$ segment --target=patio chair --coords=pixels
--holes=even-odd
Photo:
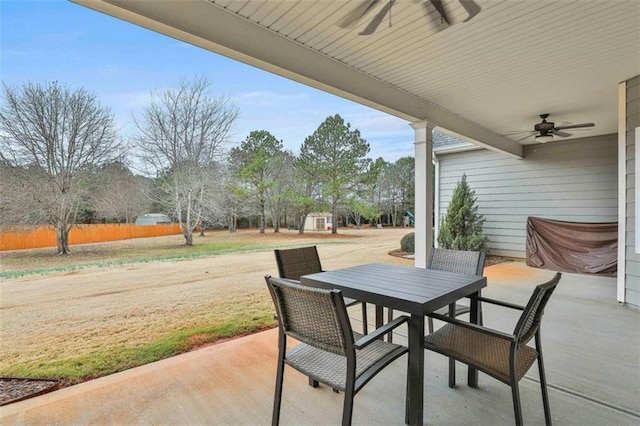
[[[352,420],[354,396],[381,370],[399,357],[408,352],[406,347],[384,341],[380,338],[408,320],[406,316],[400,317],[365,336],[353,332],[348,317],[342,293],[337,290],[326,290],[305,286],[286,280],[266,276],[265,278],[276,308],[279,326],[278,346],[279,350],[272,420],[272,425],[278,425],[280,416],[284,369],[285,364],[322,383],[344,392],[342,425],[350,425]],[[290,337],[302,343],[287,351],[287,337]]]
[[[323,272],[316,245],[291,249],[274,250],[280,278],[284,278],[299,281],[301,276],[316,273]],[[357,300],[344,297],[345,303],[347,307],[349,307],[361,304],[362,312],[363,333],[368,334],[368,327],[366,303],[357,301]]]
[[[545,306],[561,278],[561,274],[557,272],[553,279],[536,287],[526,307],[488,298],[481,297],[480,301],[523,311],[512,334],[461,321],[444,315],[434,314],[433,317],[448,323],[433,333],[426,336],[424,341],[426,349],[434,351],[478,369],[511,387],[516,425],[523,423],[518,383],[537,359],[546,425],[551,425],[551,419],[540,337],[540,325]],[[535,349],[526,344],[535,337]]]
[[[486,253],[474,251],[466,251],[437,248],[433,247],[427,261],[427,268],[436,270],[460,273],[470,275],[483,275]],[[470,306],[456,303],[454,309],[454,317],[470,312]],[[436,314],[444,315],[448,315],[449,311],[447,306],[435,311]],[[429,334],[433,332],[433,318],[427,317]]]

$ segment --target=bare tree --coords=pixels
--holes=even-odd
[[[250,195],[249,192],[236,175],[230,172],[228,167],[222,168],[218,185],[222,189],[210,197],[207,197],[204,203],[205,211],[205,219],[213,225],[223,226],[228,228],[229,232],[236,232],[239,218],[246,217],[254,214],[253,206],[247,201]]]
[[[152,174],[159,177],[158,181],[162,193],[167,196],[160,201],[174,210],[187,245],[193,245],[193,232],[201,221],[203,201],[215,188],[213,176],[216,162],[224,153],[224,147],[229,141],[231,127],[238,115],[238,110],[226,97],[215,97],[209,93],[210,83],[204,78],[198,78],[192,82],[180,81],[178,88],[152,93],[152,102],[145,110],[141,119],[135,121],[139,132],[137,143],[141,158]]]
[[[293,163],[295,159],[293,153],[284,150],[275,155],[271,160],[270,165],[272,180],[272,184],[266,188],[267,202],[273,222],[274,232],[279,232],[282,219],[285,214],[287,205],[290,200],[290,196],[292,192],[294,177]]]
[[[3,84],[3,100],[0,110],[0,159],[4,166],[3,174],[11,178],[11,191],[3,190],[4,220],[22,223],[49,224],[57,230],[57,250],[59,254],[69,253],[69,234],[82,204],[92,197],[87,184],[94,169],[120,155],[121,147],[116,141],[113,115],[108,108],[101,106],[94,95],[82,89],[73,90],[56,82],[43,85],[28,83],[21,87],[13,87]]]
[[[119,222],[132,223],[136,216],[150,212],[151,204],[151,199],[145,195],[150,192],[151,180],[142,176],[135,176],[125,163],[117,161],[105,165],[98,172],[96,177],[95,202],[96,215],[104,219],[114,219]]]

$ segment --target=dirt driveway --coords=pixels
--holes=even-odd
[[[100,349],[109,344],[130,345],[147,342],[170,331],[203,323],[210,314],[224,307],[230,312],[243,311],[250,316],[270,302],[263,278],[265,274],[278,274],[271,249],[265,251],[204,257],[190,260],[151,262],[27,276],[0,280],[0,369],[26,358],[36,359],[46,353],[48,359],[70,357]],[[401,237],[407,233],[406,229],[371,229],[367,230],[344,230],[339,238],[330,238],[328,234],[298,236],[296,232],[287,231],[278,236],[259,236],[287,246],[300,243],[317,244],[325,270],[372,262],[384,262],[410,265],[414,261],[390,256],[388,252],[398,248]]]

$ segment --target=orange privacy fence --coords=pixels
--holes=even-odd
[[[179,223],[151,225],[140,226],[133,224],[102,224],[80,225],[74,226],[69,233],[69,244],[71,245],[138,238],[180,234]],[[38,227],[9,229],[0,233],[0,251],[48,247],[57,247],[56,230],[46,226]]]

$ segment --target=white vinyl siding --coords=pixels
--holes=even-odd
[[[640,126],[640,75],[628,81],[627,80],[626,93],[626,214],[626,248],[625,285],[625,302],[640,307],[640,254],[636,254],[635,241],[635,235],[637,231],[636,214],[636,201],[638,189],[635,185],[635,165],[636,161],[635,142],[635,128]]]
[[[485,149],[447,154],[437,154],[440,163],[439,190],[440,196],[439,205],[441,217],[445,214],[455,187],[464,172],[471,188],[475,191],[479,213],[485,216],[484,233],[489,239],[489,254],[525,258],[526,222],[529,216],[576,222],[617,222],[617,135],[601,136],[526,146],[524,159],[516,159]]]

